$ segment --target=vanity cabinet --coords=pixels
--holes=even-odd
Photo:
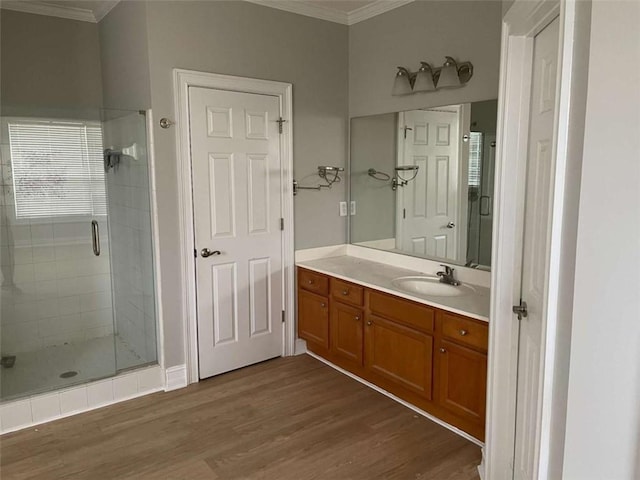
[[[473,422],[484,422],[485,412],[487,355],[446,340],[441,340],[438,347],[436,360],[439,390],[438,403],[456,415],[466,418]]]
[[[432,336],[392,321],[387,320],[370,314],[366,323],[365,344],[366,358],[366,367],[373,375],[378,376],[400,387],[427,399],[432,399],[432,370],[433,340]]]
[[[309,342],[321,346],[327,350],[329,347],[329,299],[301,289],[298,292],[298,335]]]
[[[298,335],[307,341],[308,350],[378,386],[479,439],[484,440],[488,324],[484,322],[459,315],[298,267]]]
[[[334,355],[359,366],[363,366],[363,319],[364,315],[362,310],[342,303],[338,301],[331,302],[330,319],[330,332],[331,338],[330,351]]]

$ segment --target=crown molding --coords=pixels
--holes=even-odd
[[[93,14],[96,22],[100,22],[121,0],[103,0],[97,3],[93,10]]]
[[[113,9],[118,4],[120,0],[106,0],[96,1],[93,9],[87,9],[43,2],[29,2],[17,0],[0,0],[0,7],[4,9],[33,14],[49,16],[93,23],[97,23]]]
[[[248,2],[288,12],[311,17],[345,25],[348,25],[348,13],[321,6],[292,0],[244,0]]]
[[[348,13],[320,5],[292,0],[244,0],[248,2],[289,12],[345,25],[352,25],[374,17],[412,2],[416,0],[379,0]],[[0,0],[0,8],[27,13],[50,16],[94,23],[100,22],[121,0],[108,0],[96,1],[94,9],[86,9],[43,2],[28,2],[16,0]]]
[[[375,2],[352,11],[348,15],[348,25],[352,25],[374,17],[410,3],[412,3],[416,0],[378,0]]]
[[[245,1],[256,4],[315,18],[345,25],[351,25],[368,19],[415,1],[416,0],[379,0],[348,13],[323,6],[294,0],[245,0]]]
[[[86,22],[97,23],[93,13],[90,9],[86,9],[60,5],[55,4],[28,2],[13,0],[2,0],[0,4],[2,9],[11,10],[26,13],[56,17]]]

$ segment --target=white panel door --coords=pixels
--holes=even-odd
[[[398,187],[398,201],[401,213],[399,221],[400,239],[400,248],[406,252],[453,260],[457,257],[457,241],[459,191],[458,187],[459,157],[460,108],[456,106],[443,110],[417,110],[405,112],[399,116],[400,126],[398,165],[415,165],[419,166],[416,178],[403,187]],[[411,178],[414,172],[399,172],[405,178]]]
[[[282,333],[283,287],[281,212],[281,167],[280,144],[277,120],[280,116],[279,99],[274,96],[189,87],[189,95],[196,260],[199,366],[201,379],[282,355]],[[208,256],[204,248],[214,253]]]
[[[546,313],[545,299],[548,281],[547,265],[549,252],[550,208],[552,180],[554,115],[559,34],[559,22],[557,18],[535,37],[528,146],[526,194],[525,199],[523,261],[521,298],[528,304],[528,316],[521,320],[518,360],[518,377],[516,413],[515,478],[519,480],[536,479],[539,442],[540,391],[542,326],[543,317]]]

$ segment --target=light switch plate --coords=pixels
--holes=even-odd
[[[347,202],[345,201],[339,203],[339,208],[340,216],[347,216]]]
[[[356,215],[356,203],[355,201],[351,201],[350,204],[350,215],[352,216]]]

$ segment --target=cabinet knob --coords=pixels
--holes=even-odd
[[[466,336],[468,333],[468,331],[463,329],[461,329],[459,333],[460,333],[461,336]]]
[[[374,323],[371,321],[367,321],[367,325],[370,326]]]
[[[443,352],[443,354],[447,352],[448,351],[444,348],[441,348],[439,349],[442,354]]]
[[[349,291],[347,290],[343,290],[342,293],[342,295],[348,295],[349,293]]]
[[[320,304],[321,308],[325,308],[326,306],[326,304],[324,303],[322,303]]]
[[[308,284],[310,285],[313,284],[313,280],[308,280]]]
[[[360,320],[360,316],[355,316],[355,320],[358,321]]]

